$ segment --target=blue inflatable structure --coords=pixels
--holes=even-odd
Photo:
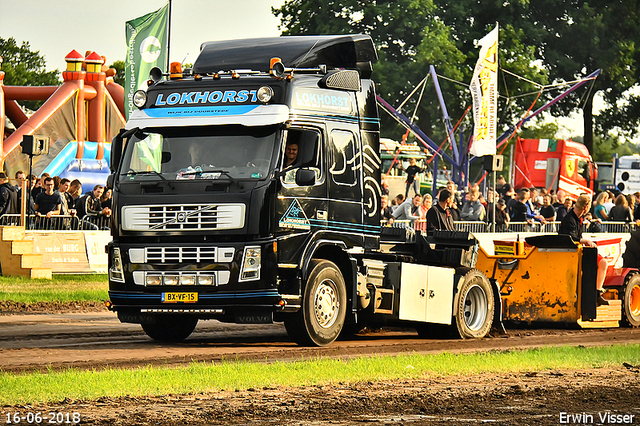
[[[78,145],[78,141],[71,141],[63,148],[49,165],[43,170],[51,176],[58,176],[72,180],[77,179],[82,183],[83,189],[83,193],[89,191],[96,185],[106,185],[107,176],[110,174],[109,168],[111,148],[111,143],[104,143],[104,158],[101,160],[96,160],[98,146],[98,142],[84,142],[83,159],[77,159],[76,156]]]

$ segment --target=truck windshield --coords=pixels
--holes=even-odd
[[[277,126],[261,127],[229,126],[212,126],[193,128],[157,128],[150,131],[138,131],[127,141],[120,175],[125,175],[134,180],[138,175],[146,180],[153,179],[178,180],[185,179],[225,179],[261,179],[268,175],[274,150]]]

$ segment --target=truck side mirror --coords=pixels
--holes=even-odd
[[[295,179],[296,185],[301,186],[311,186],[315,184],[315,171],[307,169],[298,169],[296,172]]]
[[[125,131],[124,129],[121,129],[119,133],[113,138],[112,142],[110,158],[110,165],[109,165],[111,173],[115,173],[116,170],[121,159],[122,152],[123,146],[123,136],[122,136]]]
[[[107,176],[106,185],[107,189],[113,189],[114,181],[115,177],[116,176],[112,173]]]
[[[137,128],[126,130],[121,128],[119,132],[114,138],[113,137],[111,150],[110,169],[111,173],[115,173],[120,162],[122,155],[124,143],[124,140],[134,134],[140,130]]]
[[[585,168],[583,176],[587,182],[587,184],[588,184],[591,178],[591,167],[592,167],[591,163],[587,163],[586,167]]]

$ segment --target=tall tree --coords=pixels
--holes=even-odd
[[[593,154],[594,128],[602,136],[615,129],[628,136],[636,134],[640,116],[640,97],[635,90],[640,79],[640,33],[637,29],[640,4],[637,0],[492,0],[421,0],[376,1],[286,0],[282,8],[272,10],[281,20],[283,34],[323,34],[349,32],[363,32],[371,35],[380,51],[380,60],[374,69],[374,76],[380,84],[380,91],[390,102],[395,104],[407,94],[413,84],[426,74],[428,65],[434,64],[440,74],[459,81],[469,81],[478,52],[474,44],[498,22],[501,27],[499,53],[502,72],[499,109],[501,126],[516,122],[528,108],[536,108],[560,92],[541,89],[540,84],[571,82],[600,68],[603,72],[594,83],[570,95],[550,110],[553,115],[566,116],[571,112],[581,109],[584,119],[584,142]],[[464,105],[470,102],[466,87],[446,84],[444,88],[453,117],[459,116]],[[420,108],[420,126],[425,128],[425,121],[432,124],[437,116],[432,104]],[[593,103],[595,94],[600,94],[605,106],[600,114],[594,114]],[[541,96],[534,105],[537,93]]]
[[[391,104],[397,106],[401,104],[414,88],[429,72],[429,65],[435,65],[438,71],[456,80],[463,78],[464,74],[456,65],[464,57],[456,47],[447,28],[433,16],[434,6],[432,0],[397,0],[393,1],[377,0],[369,1],[357,0],[288,0],[279,8],[272,8],[272,12],[280,18],[282,35],[341,34],[362,33],[371,35],[378,50],[379,60],[373,67],[373,78],[377,83],[378,93]],[[435,96],[424,97],[417,115],[422,128],[438,129],[442,135],[446,133],[441,123],[441,113],[434,108]],[[403,132],[389,117],[383,116],[383,133],[397,140]],[[402,111],[411,116],[419,96],[415,94]],[[456,89],[451,83],[444,82],[445,92]]]
[[[116,69],[116,74],[114,77],[114,82],[121,85],[122,86],[124,86],[124,82],[125,78],[124,72],[125,62],[121,60],[119,60],[114,62],[108,67]]]
[[[354,0],[341,1],[323,0],[287,0],[281,8],[271,10],[280,18],[283,35],[365,33],[371,35],[379,51],[379,61],[374,66],[373,78],[378,84],[378,92],[392,105],[399,105],[417,84],[428,74],[430,65],[434,65],[438,74],[446,78],[439,79],[451,117],[455,121],[462,116],[471,99],[468,86],[479,52],[474,44],[492,28],[496,21],[489,23],[467,22],[468,12],[475,9],[475,0],[455,0],[445,6],[439,0],[418,0],[374,1]],[[534,48],[522,44],[523,32],[512,24],[501,28],[500,53],[503,67],[530,80],[546,82],[546,71],[535,65]],[[501,91],[506,95],[501,98],[501,121],[504,127],[520,117],[533,101],[520,95],[537,90],[533,84],[510,77],[502,79]],[[445,139],[447,133],[441,123],[442,115],[433,89],[429,86],[417,112],[419,126],[437,142]],[[418,96],[414,95],[403,110],[412,116]],[[389,123],[383,121],[382,134],[388,131]],[[486,14],[487,20],[492,13],[489,8]],[[465,123],[472,124],[469,114]]]
[[[584,143],[593,154],[593,128],[604,134],[616,127],[628,133],[636,131],[640,114],[640,100],[635,96],[629,94],[629,89],[637,84],[639,70],[637,66],[640,53],[637,47],[640,36],[637,31],[638,11],[638,2],[634,0],[541,0],[537,1],[519,0],[502,1],[494,0],[479,2],[471,0],[434,0],[445,23],[468,35],[461,39],[468,39],[494,22],[509,23],[522,34],[518,39],[522,45],[534,50],[536,62],[549,77],[549,81],[556,83],[573,81],[601,68],[603,72],[592,85],[569,96],[549,111],[555,116],[564,116],[581,108],[584,120]],[[605,104],[605,111],[599,116],[594,116],[593,104],[595,93],[602,94]],[[630,101],[624,105],[619,105],[619,101],[625,97]],[[557,93],[548,92],[543,96],[548,99]]]
[[[39,51],[32,51],[28,42],[23,42],[19,46],[13,37],[12,37],[7,39],[0,38],[0,55],[3,59],[1,68],[5,73],[4,84],[18,86],[33,86],[56,85],[60,85],[59,71],[57,70],[46,72],[46,63],[44,57],[40,55]],[[27,101],[22,104],[30,109],[36,109],[43,103],[40,101]]]

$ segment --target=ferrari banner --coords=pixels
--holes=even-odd
[[[474,132],[474,138],[470,150],[471,154],[477,156],[496,155],[497,102],[498,94],[497,78],[498,60],[498,24],[494,29],[479,41],[480,53],[474,72],[472,80],[469,87],[473,98]]]

